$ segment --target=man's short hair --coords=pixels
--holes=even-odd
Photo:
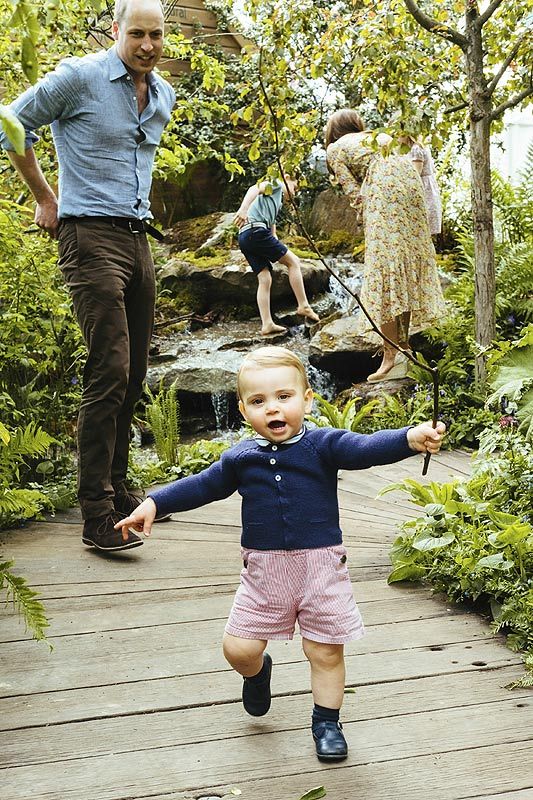
[[[114,19],[118,24],[122,23],[127,13],[128,7],[130,0],[116,0],[115,4],[114,13]],[[164,18],[164,9],[163,2],[159,0],[158,4],[160,5],[163,16]]]
[[[245,357],[238,372],[237,379],[237,393],[240,400],[241,396],[241,380],[246,369],[268,368],[286,366],[294,368],[297,372],[305,392],[310,386],[304,364],[298,356],[287,348],[276,346],[262,346],[248,353]]]

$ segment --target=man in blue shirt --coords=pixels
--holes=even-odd
[[[128,549],[144,543],[135,534],[117,535],[113,525],[136,507],[139,500],[127,492],[125,481],[128,461],[130,425],[135,404],[139,398],[147,367],[149,345],[153,326],[155,291],[154,267],[145,232],[160,235],[148,222],[151,218],[149,196],[155,151],[176,99],[171,85],[153,71],[163,51],[164,11],[159,0],[117,0],[113,25],[114,46],[109,50],[62,61],[59,66],[10,105],[26,130],[26,150],[23,156],[15,154],[5,134],[0,134],[0,142],[36,199],[35,223],[59,241],[59,264],[72,297],[74,307],[88,350],[78,425],[78,495],[84,521],[82,540],[87,545],[105,551]],[[50,123],[59,164],[59,198],[44,177],[34,153],[35,129]]]

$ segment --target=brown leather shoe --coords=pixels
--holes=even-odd
[[[140,505],[144,498],[140,495],[130,492],[125,493],[117,493],[114,500],[115,510],[121,514],[128,516]],[[165,521],[171,518],[171,513],[155,517],[154,522],[160,522]]]
[[[84,526],[82,536],[82,542],[89,547],[93,547],[101,551],[108,552],[114,552],[129,549],[140,546],[144,544],[143,540],[133,532],[129,531],[127,540],[123,540],[122,531],[114,529],[114,525],[124,519],[124,515],[115,511],[105,516],[88,519],[84,522]]]

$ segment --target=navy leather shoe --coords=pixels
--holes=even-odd
[[[321,721],[313,726],[312,732],[315,741],[316,753],[319,760],[330,761],[340,761],[346,759],[348,752],[348,748],[346,740],[342,731],[342,726],[340,722],[330,721]]]
[[[263,662],[266,669],[266,677],[260,682],[256,682],[244,677],[242,695],[242,702],[247,713],[253,716],[262,716],[266,714],[270,708],[271,702],[271,695],[270,684],[272,668],[272,660],[269,654],[265,652]]]

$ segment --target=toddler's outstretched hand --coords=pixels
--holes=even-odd
[[[123,538],[127,539],[128,529],[133,529],[138,532],[142,532],[146,536],[150,536],[152,525],[156,516],[157,511],[155,503],[149,496],[128,516],[115,525],[115,529],[122,529]]]
[[[439,451],[446,428],[445,424],[439,420],[436,428],[433,428],[430,422],[424,422],[408,430],[407,435],[408,443],[410,448],[418,452],[435,454]]]

